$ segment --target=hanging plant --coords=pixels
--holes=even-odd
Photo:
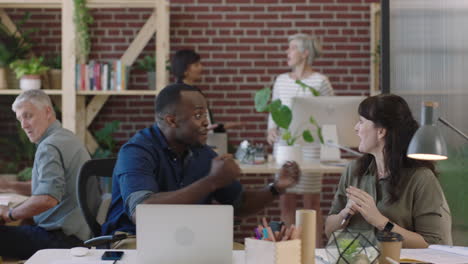
[[[83,59],[85,60],[79,63],[85,63],[88,59],[90,51],[91,41],[89,31],[89,26],[94,22],[89,10],[86,5],[86,0],[74,0],[74,21],[76,29],[77,37],[78,40],[77,45],[77,53],[79,60]]]

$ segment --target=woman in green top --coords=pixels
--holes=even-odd
[[[386,94],[369,97],[360,103],[359,110],[360,119],[354,128],[360,138],[359,151],[365,153],[362,157],[351,163],[341,177],[324,230],[329,237],[332,232],[342,228],[361,230],[386,230],[401,234],[404,238],[403,247],[412,248],[424,248],[431,244],[451,244],[451,221],[450,212],[444,194],[436,177],[434,163],[427,161],[421,161],[408,158],[406,154],[409,143],[418,126],[405,100],[397,95]]]

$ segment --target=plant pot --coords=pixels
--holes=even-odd
[[[36,89],[40,89],[41,87],[41,80],[39,75],[24,75],[20,80],[20,88],[25,91],[27,90]]]
[[[302,161],[306,163],[320,163],[321,145],[316,143],[314,144],[305,144],[301,147],[302,155]]]
[[[58,90],[62,89],[62,71],[59,69],[52,69],[50,70],[49,71],[49,75],[50,89],[54,89]]]
[[[302,156],[301,147],[298,145],[291,146],[285,145],[278,145],[275,154],[275,158],[276,162],[278,165],[282,165],[287,161],[295,161],[299,164],[302,160]]]
[[[150,90],[155,90],[156,88],[156,73],[154,72],[147,72],[148,86]]]
[[[7,75],[7,71],[6,67],[0,67],[0,89],[7,89],[8,87]]]

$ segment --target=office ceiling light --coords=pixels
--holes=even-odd
[[[407,156],[410,158],[424,160],[443,160],[447,159],[447,149],[445,140],[437,126],[435,124],[433,119],[434,109],[438,107],[438,103],[436,102],[428,101],[423,103],[423,106],[421,114],[421,126],[414,135],[408,147]],[[438,120],[461,135],[468,140],[467,136],[444,119],[439,117]]]

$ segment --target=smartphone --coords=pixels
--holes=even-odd
[[[124,253],[123,251],[105,251],[101,258],[103,260],[121,260],[122,257]]]

